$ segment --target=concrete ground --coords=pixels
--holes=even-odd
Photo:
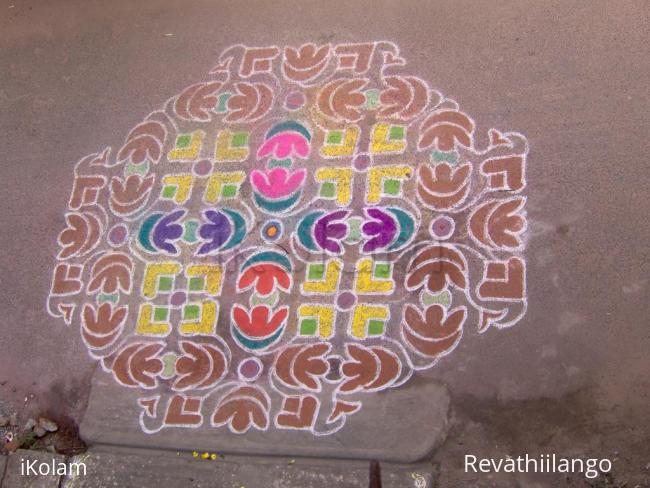
[[[153,486],[207,488],[217,486],[226,488],[257,487],[290,488],[323,488],[327,487],[366,488],[369,482],[369,469],[367,464],[357,461],[296,459],[275,457],[268,459],[234,456],[221,457],[216,460],[195,458],[189,453],[128,449],[92,449],[85,453],[69,459],[69,463],[83,463],[86,467],[86,473],[73,471],[67,475],[36,478],[32,477],[32,483],[36,480],[41,484],[26,484],[26,478],[19,475],[21,459],[60,460],[61,456],[22,450],[10,456],[2,488],[104,488],[116,486],[130,488]],[[434,477],[429,466],[420,463],[406,467],[387,465],[380,467],[383,487],[396,488],[414,485],[417,479],[426,486],[433,486]]]
[[[417,2],[269,2],[164,0],[135,2],[0,0],[0,175],[1,275],[0,311],[0,413],[18,412],[21,426],[29,416],[47,415],[72,430],[83,420],[93,384],[101,380],[77,331],[48,316],[45,309],[58,235],[68,200],[73,166],[80,157],[107,146],[119,147],[126,132],[157,106],[211,69],[223,48],[239,42],[253,46],[387,39],[399,45],[412,71],[461,104],[465,110],[487,126],[511,128],[527,135],[531,148],[528,164],[528,311],[524,320],[512,329],[470,337],[453,354],[414,381],[445,386],[451,398],[448,432],[441,446],[416,465],[429,484],[444,487],[650,486],[650,324],[647,312],[650,237],[647,157],[649,116],[648,2],[642,2]],[[323,461],[320,468],[261,456],[252,461],[236,458],[222,473],[243,486],[308,486],[299,477],[343,477],[327,486],[364,486],[368,464]],[[479,475],[462,471],[463,456],[468,453],[483,457],[551,453],[569,456],[613,459],[613,472],[594,481],[573,475]],[[185,469],[196,474],[196,487],[214,475],[214,464],[200,464],[184,449],[177,464],[158,462],[143,479],[144,467],[160,453],[140,452],[135,456],[100,445],[91,448],[88,457],[99,456],[95,484],[71,482],[62,486],[107,486],[110,475],[123,476],[120,486],[147,486],[167,466],[183,478]],[[5,470],[3,487],[23,486],[12,470],[17,454],[12,455]],[[398,483],[416,470],[399,465],[387,486],[418,486]],[[261,485],[260,477],[270,469],[255,463],[278,466],[273,485]],[[7,459],[0,455],[0,473]]]

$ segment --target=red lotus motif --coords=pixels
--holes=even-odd
[[[264,296],[271,294],[275,290],[276,286],[284,290],[289,290],[291,286],[291,278],[288,272],[279,265],[271,263],[262,263],[249,267],[241,276],[238,283],[238,291],[244,291],[254,285],[256,292]]]
[[[232,308],[233,319],[238,327],[249,337],[258,338],[266,337],[274,333],[284,322],[288,315],[288,307],[282,307],[273,312],[265,305],[260,305],[253,307],[251,311],[247,311],[244,307],[237,305]]]

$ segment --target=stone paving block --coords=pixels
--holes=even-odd
[[[182,450],[203,450],[245,455],[273,455],[367,459],[408,463],[420,461],[440,445],[446,435],[449,398],[446,388],[430,381],[412,382],[398,389],[377,394],[373,402],[369,402],[362,411],[348,419],[345,428],[333,435],[314,438],[310,432],[270,430],[263,432],[250,430],[244,435],[235,434],[224,428],[218,430],[207,423],[189,432],[183,429],[165,429],[154,434],[144,434],[138,423],[134,392],[120,387],[101,371],[94,376],[88,408],[80,426],[81,437],[90,445],[105,444],[125,447]],[[396,412],[409,412],[396,421]]]
[[[100,488],[118,486],[122,488],[160,486],[171,488],[191,487],[196,488],[218,487],[223,488],[367,488],[369,480],[369,463],[356,461],[277,458],[231,456],[213,461],[196,459],[189,453],[180,453],[126,449],[113,449],[109,450],[94,449],[73,459],[77,462],[85,462],[88,475],[65,479],[61,488]],[[410,466],[386,464],[382,466],[382,480],[384,488],[432,487],[434,479],[431,467],[419,464]]]
[[[7,456],[0,455],[0,486],[2,486],[2,478],[3,478],[6,465],[7,461]]]
[[[2,481],[2,488],[58,488],[61,479],[60,475],[56,474],[56,469],[61,463],[65,462],[65,457],[61,455],[46,452],[23,450],[19,450],[7,457],[7,463],[4,477]],[[28,474],[27,463],[32,461],[36,461],[35,468],[37,472],[41,472],[44,474]],[[21,475],[21,465],[26,467]]]

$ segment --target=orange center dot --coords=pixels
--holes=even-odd
[[[275,236],[277,233],[277,228],[273,226],[272,226],[268,228],[267,233],[268,236],[271,237]]]

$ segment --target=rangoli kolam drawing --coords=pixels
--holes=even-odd
[[[455,350],[464,336],[514,326],[526,312],[526,265],[524,256],[527,142],[523,134],[483,127],[460,107],[411,71],[396,45],[388,41],[351,44],[253,47],[238,45],[227,48],[205,77],[180,92],[126,133],[123,145],[86,156],[76,164],[47,305],[48,312],[79,331],[90,354],[121,386],[139,391],[140,427],[149,434],[170,427],[192,428],[206,425],[242,434],[252,430],[297,429],[324,436],[340,430],[377,392],[406,384],[416,371],[432,368]]]

